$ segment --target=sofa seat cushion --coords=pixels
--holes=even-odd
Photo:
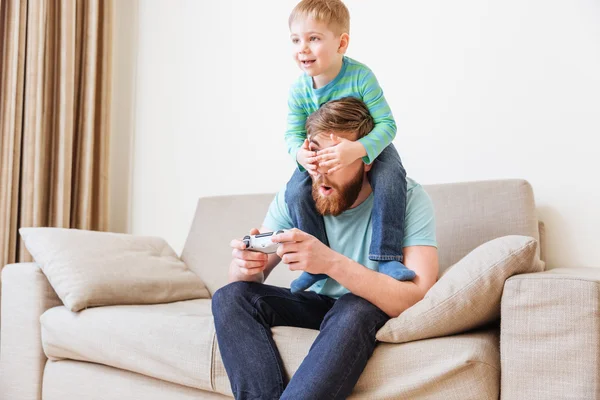
[[[93,308],[74,313],[62,306],[49,309],[41,316],[43,349],[50,360],[68,359],[92,362],[126,370],[185,386],[232,395],[216,341],[209,299],[199,299],[166,304],[134,306],[112,306]],[[500,372],[498,327],[458,335],[399,344],[380,343],[351,396],[357,399],[389,398],[497,399],[500,385]],[[293,376],[319,332],[300,328],[274,327],[273,332],[274,339],[280,351],[288,376]]]
[[[73,313],[63,306],[50,309],[41,315],[42,339],[43,348],[47,357],[52,360],[68,359],[92,362],[127,370],[182,385],[205,390],[211,390],[211,380],[210,376],[213,350],[214,328],[209,299],[198,299],[164,304],[128,306],[109,306],[86,309],[78,313]]]
[[[59,361],[48,361],[45,366],[43,377],[43,387],[42,400],[49,400],[188,400],[230,400],[230,397],[215,393],[183,386],[135,373],[93,363],[65,360]]]

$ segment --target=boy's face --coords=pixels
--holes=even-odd
[[[290,30],[292,45],[294,59],[300,68],[312,77],[323,75],[327,76],[334,73],[334,78],[338,71],[341,65],[342,56],[345,52],[347,44],[347,34],[337,35],[324,23],[317,21],[312,18],[305,18],[299,17],[294,20],[290,26]]]

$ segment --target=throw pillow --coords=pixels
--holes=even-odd
[[[59,297],[67,308],[75,312],[88,307],[96,306],[164,303],[197,298],[209,298],[209,293],[201,279],[195,274],[179,259],[174,251],[163,239],[123,234],[72,229],[54,228],[21,228],[19,231],[26,247],[42,270]]]
[[[397,317],[389,320],[377,333],[377,339],[383,342],[400,343],[455,334],[479,327],[498,319],[500,315],[500,302],[505,281],[512,275],[541,271],[545,265],[536,258],[537,240],[526,236],[505,236],[485,243],[476,248],[449,269],[427,293],[424,298]]]

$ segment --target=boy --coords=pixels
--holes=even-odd
[[[402,239],[404,235],[404,218],[406,206],[406,173],[396,150],[392,143],[396,133],[395,121],[375,76],[368,67],[344,55],[349,45],[349,12],[341,0],[302,0],[292,11],[289,20],[294,59],[304,74],[291,86],[288,102],[289,107],[288,126],[285,137],[288,151],[299,165],[287,185],[285,199],[295,226],[329,245],[322,216],[316,210],[312,192],[312,176],[316,176],[317,166],[330,168],[326,174],[332,174],[360,158],[372,166],[369,177],[374,191],[373,228],[369,259],[379,262],[378,271],[401,281],[413,280],[416,274],[404,266],[402,256]],[[366,104],[375,122],[375,127],[367,136],[356,142],[331,136],[337,145],[315,153],[308,142],[305,127],[306,119],[324,103],[348,96],[359,98]],[[291,292],[302,291],[328,276],[322,274],[314,275],[305,272],[291,283]],[[318,196],[329,196],[335,188],[320,187]]]

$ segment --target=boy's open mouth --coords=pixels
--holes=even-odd
[[[315,60],[305,60],[301,61],[301,62],[303,66],[307,66],[312,65],[312,62],[313,64]]]

